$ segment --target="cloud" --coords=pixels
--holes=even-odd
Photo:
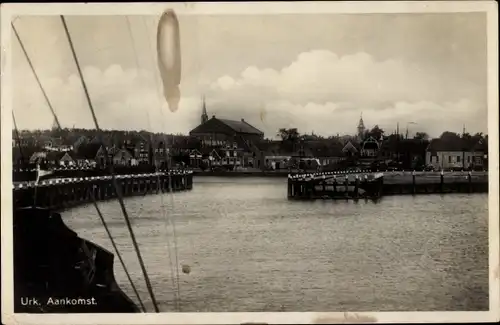
[[[226,75],[220,78],[212,85],[212,89],[217,90],[248,92],[249,88],[261,89],[266,88],[273,88],[275,95],[280,98],[293,98],[294,101],[305,102],[313,101],[317,102],[354,100],[358,102],[371,103],[378,103],[382,101],[421,100],[433,100],[442,97],[440,91],[435,86],[438,82],[416,66],[409,65],[397,60],[375,61],[373,57],[366,53],[358,53],[340,57],[330,51],[320,50],[301,53],[294,62],[278,71],[271,69],[260,69],[254,66],[247,67],[236,79]]]
[[[91,66],[83,68],[83,73],[94,109],[101,128],[106,129],[144,129],[174,133],[185,133],[196,126],[199,120],[199,110],[200,102],[198,98],[182,97],[179,112],[171,113],[159,87],[159,83],[155,83],[155,77],[149,70],[125,69],[118,65],[112,65],[103,71]],[[93,128],[94,124],[79,76],[74,74],[65,79],[55,78],[41,80],[62,127],[80,127]],[[14,87],[14,109],[20,128],[46,128],[52,126],[53,118],[38,86],[24,75],[25,80],[17,80],[17,85],[28,84],[24,87]]]
[[[314,50],[299,54],[295,61],[280,70],[264,69],[251,66],[242,71],[239,76],[224,75],[210,84],[211,98],[217,98],[215,110],[234,115],[235,111],[272,132],[280,127],[295,126],[304,132],[314,131],[321,134],[350,133],[354,132],[361,111],[368,126],[378,125],[395,130],[398,120],[402,126],[411,121],[418,123],[418,129],[438,136],[445,129],[459,131],[465,122],[472,130],[483,131],[486,127],[486,110],[480,99],[484,100],[480,92],[475,93],[466,80],[458,80],[426,71],[419,66],[395,59],[382,61],[378,61],[367,53],[358,53],[341,57],[329,51],[321,50]],[[259,122],[257,117],[264,106],[267,112],[266,123]]]
[[[218,116],[229,116],[234,119],[241,115],[251,124],[265,131],[267,136],[274,136],[280,127],[298,127],[300,132],[325,135],[346,134],[355,134],[360,115],[360,111],[344,103],[329,102],[322,104],[310,102],[303,105],[286,100],[277,100],[263,104],[259,107],[258,103],[253,104],[248,102],[236,109],[222,102],[212,104],[216,109],[214,113]],[[407,126],[411,135],[418,131],[426,132],[434,136],[438,136],[445,130],[461,132],[465,118],[469,130],[480,130],[481,125],[474,122],[476,120],[474,106],[469,100],[459,100],[461,101],[439,104],[425,101],[413,102],[397,102],[380,109],[363,109],[363,117],[366,127],[370,128],[377,124],[389,133],[393,132],[399,123],[400,131],[404,132]]]
[[[398,122],[403,131],[409,121],[417,123],[409,125],[410,133],[423,130],[436,137],[445,130],[460,132],[465,122],[470,132],[485,131],[487,110],[480,92],[474,92],[467,82],[450,78],[399,60],[378,61],[367,53],[339,56],[329,51],[316,50],[302,53],[293,62],[279,70],[249,66],[238,75],[222,75],[216,78],[199,80],[197,86],[181,84],[181,98],[179,111],[172,113],[165,102],[155,71],[124,69],[119,65],[113,65],[103,70],[90,66],[85,67],[83,71],[100,126],[104,128],[125,129],[145,129],[161,132],[186,134],[199,123],[201,111],[200,96],[206,94],[208,114],[238,120],[242,118],[264,131],[267,137],[274,137],[280,127],[297,127],[299,132],[326,135],[355,133],[361,111],[367,128],[376,124],[390,132],[394,131]],[[44,78],[42,82],[63,126],[94,127],[79,77],[74,73],[67,78]],[[39,89],[29,71],[18,70],[14,77],[14,107],[19,128],[48,128],[52,123],[52,118]],[[194,97],[186,96],[195,93]]]

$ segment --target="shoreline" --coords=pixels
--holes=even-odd
[[[280,178],[284,180],[288,178],[288,171],[278,172],[242,171],[236,172],[193,172],[191,176],[209,177],[232,178]],[[408,171],[403,172],[401,171],[395,172],[394,171],[384,172],[385,183],[385,187],[398,185],[401,186],[408,186],[412,184],[412,172]],[[440,172],[416,172],[417,183],[424,180],[425,184],[439,183],[440,177]],[[93,202],[78,201],[66,202],[63,206],[57,207],[54,211],[59,213],[63,213],[69,210],[87,205],[93,209]],[[467,176],[468,172],[444,172],[445,183],[451,184],[457,182],[461,182],[463,177]],[[472,183],[488,183],[488,172],[472,172]],[[130,192],[124,195],[124,199],[140,196],[145,196],[170,193],[168,191],[156,193],[156,191],[142,191],[133,193]],[[348,174],[339,172],[334,174],[341,178],[347,176],[351,178],[358,174],[366,174],[364,173],[357,173]],[[109,202],[117,199],[116,197],[106,197],[95,202]],[[398,193],[391,193],[392,196],[413,194],[405,192]],[[178,191],[174,191],[170,194],[174,194]],[[197,182],[193,178],[193,183]],[[385,193],[387,196],[389,193]]]
[[[338,171],[325,172],[307,171],[299,173],[292,171],[293,172],[283,171],[238,171],[216,172],[209,172],[193,171],[193,176],[208,177],[280,177],[287,178],[289,174],[296,175],[319,174],[324,174],[337,175],[341,177],[346,175],[352,177],[356,175],[360,175],[378,173],[383,173],[386,178],[411,176],[414,171],[377,171],[375,172],[367,170],[367,171],[352,172]],[[416,171],[415,174],[418,177],[440,177],[440,171]],[[464,177],[468,175],[469,171],[444,171],[444,176]],[[472,177],[483,176],[481,177],[488,176],[488,171],[471,171]]]
[[[193,171],[193,176],[210,177],[210,176],[215,177],[280,177],[287,178],[289,173],[288,171],[271,172],[255,171],[234,171],[222,172],[224,171],[216,172],[209,172]]]

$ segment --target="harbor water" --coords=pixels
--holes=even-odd
[[[380,201],[287,201],[286,179],[270,178],[233,178],[195,177],[193,191],[127,198],[125,202],[145,263],[161,311],[199,312],[312,311],[467,311],[488,310],[488,194],[456,194],[383,197]],[[118,202],[111,201],[98,203],[149,313],[153,312],[139,264]],[[83,238],[88,239],[115,253],[92,204],[65,211],[63,217],[66,224]],[[115,271],[117,282],[132,299],[136,299],[119,261],[115,256]]]

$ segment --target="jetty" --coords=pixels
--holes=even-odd
[[[13,199],[15,206],[29,206],[35,204],[39,207],[56,210],[66,209],[93,202],[93,200],[100,201],[113,199],[117,197],[117,190],[120,190],[123,197],[162,193],[175,192],[191,190],[193,186],[193,173],[190,171],[161,171],[154,173],[138,174],[116,175],[114,176],[120,188],[116,189],[113,184],[113,176],[106,175],[102,176],[79,177],[63,178],[53,178],[40,181],[37,185],[35,181],[26,181],[13,183]],[[37,202],[32,202],[35,196]]]
[[[303,200],[320,199],[354,199],[365,198],[376,199],[386,195],[403,195],[461,193],[488,193],[488,173],[467,171],[459,172],[414,172],[362,172],[339,171],[335,172],[288,175],[288,188],[287,195],[288,199],[299,199]]]

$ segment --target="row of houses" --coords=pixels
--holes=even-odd
[[[111,162],[117,165],[125,165],[132,166],[142,164],[148,164],[161,163],[167,160],[167,150],[165,142],[159,141],[156,143],[149,141],[143,137],[129,138],[125,139],[121,143],[108,136],[98,136],[90,139],[83,136],[68,149],[68,144],[62,144],[58,143],[57,139],[52,139],[46,143],[36,146],[17,146],[13,147],[13,164],[19,166],[27,163],[32,164],[40,163],[49,165],[80,166],[104,166]]]
[[[126,148],[109,148],[107,152],[108,156],[107,157],[103,145],[96,148],[90,146],[85,150],[80,152],[68,151],[37,151],[31,154],[28,159],[30,165],[34,165],[38,164],[51,166],[86,167],[106,166],[110,161],[115,165],[133,166],[139,165],[140,161]],[[13,151],[18,153],[20,155],[19,151]],[[20,162],[18,166],[22,166]]]
[[[250,167],[261,169],[281,169],[296,165],[298,161],[304,161],[313,167],[332,166],[339,165],[346,161],[359,165],[369,166],[375,163],[386,163],[396,162],[405,168],[414,168],[416,164],[431,166],[435,168],[466,168],[487,165],[487,142],[482,138],[468,138],[457,136],[441,137],[430,141],[421,139],[405,139],[398,135],[392,135],[378,139],[371,137],[362,139],[359,135],[351,138],[311,139],[290,143],[264,139],[264,133],[243,119],[238,121],[220,118],[214,115],[209,119],[204,105],[200,124],[189,132],[189,136],[166,137],[162,136],[148,137],[137,132],[123,135],[123,133],[100,134],[91,138],[87,136],[73,136],[69,139],[48,138],[37,144],[36,150],[28,151],[34,144],[23,142],[13,142],[14,163],[21,160],[22,151],[29,156],[30,163],[42,162],[53,165],[82,166],[104,166],[108,163],[131,166],[145,164],[164,166],[180,163],[196,168],[209,168],[222,165],[227,168]]]
[[[199,139],[201,143],[201,149],[193,150],[190,155],[190,165],[195,166],[202,164],[232,164],[245,167],[256,167],[262,169],[275,168],[287,168],[301,160],[311,165],[323,166],[336,165],[345,161],[353,161],[357,164],[369,166],[375,162],[384,163],[396,162],[405,168],[412,168],[419,164],[423,166],[431,166],[435,168],[465,168],[487,165],[487,142],[482,138],[451,136],[441,137],[430,141],[422,139],[406,139],[398,134],[377,138],[367,135],[362,117],[358,126],[358,135],[349,138],[339,137],[328,139],[315,139],[299,141],[290,145],[282,141],[265,140],[262,132],[243,119],[239,121],[218,118],[214,115],[209,120],[205,104],[203,102],[200,124],[189,133],[192,137]]]
[[[284,152],[280,150],[278,142],[269,146],[274,148],[266,152],[266,162],[276,168],[287,168],[293,160],[308,158],[308,164],[321,167],[338,165],[345,161],[349,161],[354,165],[365,167],[377,165],[392,165],[399,168],[410,169],[430,167],[437,169],[454,169],[487,168],[487,145],[483,139],[473,143],[459,138],[453,139],[447,139],[439,138],[430,140],[414,139],[404,139],[400,137],[386,137],[381,140],[369,138],[361,142],[354,140],[343,141],[339,140],[323,140],[299,144],[299,152]]]
[[[208,120],[205,110],[202,115],[201,124],[191,131],[190,135],[201,140],[201,149],[192,150],[190,154],[190,164],[195,167],[206,163],[213,165],[226,164],[247,167],[256,167],[262,169],[274,168],[272,169],[287,168],[302,160],[313,166],[324,166],[335,165],[348,160],[367,167],[375,162],[387,164],[397,162],[402,168],[414,168],[418,165],[422,166],[431,166],[437,169],[484,167],[487,163],[487,141],[483,138],[452,136],[446,136],[430,140],[420,139],[408,139],[396,134],[377,139],[373,137],[362,138],[358,136],[348,139],[339,137],[330,139],[322,139],[298,141],[291,146],[284,145],[284,141],[267,140],[263,138],[263,133],[243,119],[239,121],[223,119],[213,116]]]

